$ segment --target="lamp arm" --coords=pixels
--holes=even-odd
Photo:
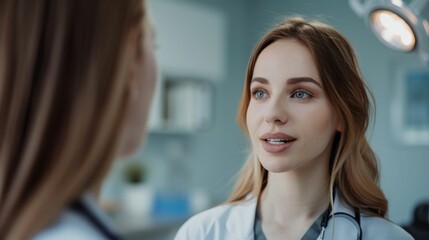
[[[420,38],[425,38],[423,39],[419,39],[421,40],[418,47],[417,52],[420,58],[424,63],[429,65],[429,9],[429,0],[414,0],[409,3],[409,7],[416,15],[419,19],[419,23],[417,27],[420,31]]]
[[[409,6],[416,14],[420,14],[426,11],[429,11],[429,0],[415,0],[409,3]]]
[[[351,8],[355,13],[357,15],[360,17],[363,17],[366,13],[366,1],[364,0],[349,0],[349,4]]]

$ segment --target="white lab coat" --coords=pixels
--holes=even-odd
[[[185,223],[179,230],[174,240],[254,240],[254,234],[253,229],[254,225],[257,202],[256,198],[252,198],[242,203],[222,205],[205,211],[194,216]],[[404,230],[395,224],[385,219],[378,217],[372,217],[361,214],[362,240],[413,240],[413,238]],[[326,230],[324,240],[353,240],[357,238],[351,237],[351,233],[356,233],[357,229],[350,221],[336,217],[328,222],[328,226]],[[354,216],[354,211],[344,203],[338,193],[334,202],[333,213],[344,212]],[[335,229],[333,233],[333,224]]]
[[[109,238],[101,232],[88,218],[88,217],[81,213],[72,209],[65,209],[54,222],[35,236],[32,240],[105,240]],[[95,200],[91,195],[87,194],[82,198],[82,202],[91,212],[97,219],[97,221],[110,231],[116,233],[115,229],[111,223],[109,217],[100,209],[98,207]]]

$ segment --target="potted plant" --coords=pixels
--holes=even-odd
[[[141,163],[136,161],[132,161],[132,162],[125,164],[123,173],[125,182],[132,185],[145,183],[146,179],[146,171],[145,166]]]
[[[140,218],[149,217],[152,209],[153,195],[153,191],[149,184],[147,184],[147,170],[143,162],[139,161],[130,161],[125,164],[123,170],[123,176],[125,185],[123,191],[123,197],[122,206],[124,214],[131,217],[136,217]]]

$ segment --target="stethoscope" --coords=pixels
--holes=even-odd
[[[331,209],[330,205],[324,216],[323,220],[321,224],[322,229],[320,234],[317,240],[325,240],[325,232],[329,222],[331,218],[334,218],[336,222],[337,221],[341,220],[348,221],[354,225],[356,229],[356,240],[362,240],[362,230],[360,220],[360,212],[357,208],[355,211],[355,216],[353,216],[347,213],[343,212],[338,212],[331,214],[330,215]]]

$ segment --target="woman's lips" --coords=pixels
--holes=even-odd
[[[263,135],[260,139],[262,143],[263,148],[268,152],[273,153],[278,153],[283,152],[289,149],[297,139],[293,137],[283,133],[268,133]]]
[[[272,153],[278,153],[283,152],[289,149],[289,147],[291,147],[293,143],[293,140],[292,142],[288,142],[280,144],[274,144],[270,143],[267,141],[262,140],[262,146],[265,150],[266,151]]]

